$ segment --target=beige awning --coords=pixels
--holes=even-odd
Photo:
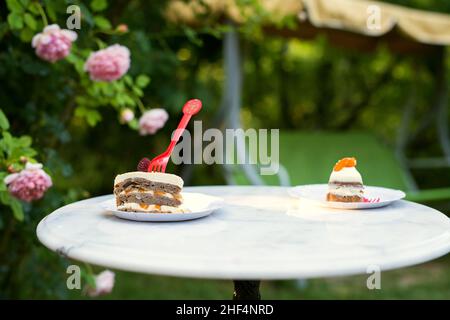
[[[425,52],[436,46],[446,46],[450,44],[450,15],[412,9],[401,6],[372,1],[360,0],[259,0],[260,8],[238,6],[235,0],[194,0],[188,1],[174,0],[169,3],[166,12],[167,19],[175,23],[183,23],[196,26],[228,19],[240,24],[244,23],[252,18],[256,11],[263,17],[263,24],[266,31],[281,35],[292,37],[312,38],[320,34],[326,34],[332,42],[341,45],[366,50],[372,50],[380,41],[384,42],[395,51],[402,52]],[[294,18],[298,25],[294,28],[279,28],[280,21],[287,18]]]

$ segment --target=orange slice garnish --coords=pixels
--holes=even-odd
[[[333,169],[335,171],[339,171],[343,169],[345,167],[355,167],[357,164],[357,160],[353,157],[347,157],[338,161],[335,165]]]

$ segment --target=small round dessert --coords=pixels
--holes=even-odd
[[[329,179],[328,188],[328,192],[326,197],[327,201],[348,202],[362,202],[364,199],[363,194],[364,190],[362,178],[356,167],[357,162],[355,158],[344,158],[338,161],[334,167]]]

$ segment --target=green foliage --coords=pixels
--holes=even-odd
[[[6,2],[8,9],[12,12],[19,13],[24,11],[24,8],[20,2],[21,1],[15,0],[6,0]]]
[[[3,130],[8,130],[10,126],[9,122],[4,113],[0,108],[0,128]]]
[[[37,30],[37,22],[35,18],[32,14],[28,13],[25,13],[24,16],[24,21],[26,25],[31,29],[29,30],[33,30],[33,31]]]
[[[110,30],[111,28],[111,24],[108,19],[102,16],[98,15],[97,14],[94,18],[95,25],[100,29],[103,30]]]
[[[20,39],[25,42],[30,41],[35,33],[41,28],[45,25],[46,21],[42,22],[41,21],[42,8],[38,1],[32,1],[7,0],[7,6],[10,11],[7,17],[7,19],[10,29],[19,35]]]
[[[2,137],[0,140],[0,203],[5,206],[9,207],[15,219],[22,221],[24,220],[24,212],[21,202],[13,197],[8,191],[4,181],[5,177],[9,174],[8,170],[15,172],[22,170],[24,166],[24,161],[21,159],[26,159],[26,161],[34,162],[35,161],[33,157],[37,155],[37,152],[31,147],[32,139],[28,136],[15,137],[11,135],[11,133],[7,131],[10,127],[9,122],[1,108],[0,110],[0,126]]]
[[[108,5],[108,4],[106,0],[92,0],[90,5],[93,11],[96,12],[102,11],[106,9]]]
[[[0,99],[2,106],[0,113],[0,205],[5,209],[0,216],[0,232],[5,234],[0,241],[0,297],[63,297],[67,293],[61,271],[65,262],[44,249],[35,239],[36,225],[44,216],[60,206],[94,195],[110,192],[110,181],[115,173],[135,167],[137,159],[145,153],[154,153],[164,147],[165,139],[140,138],[137,133],[139,115],[152,107],[165,107],[172,114],[163,136],[170,137],[171,129],[176,125],[182,104],[190,97],[199,96],[208,104],[218,92],[208,93],[209,82],[194,80],[186,82],[177,76],[178,67],[189,71],[194,60],[179,60],[178,49],[190,50],[203,44],[204,36],[220,37],[225,27],[208,27],[199,32],[189,27],[168,25],[163,16],[165,2],[118,2],[102,0],[83,1],[21,0],[7,0],[6,10],[0,10]],[[76,30],[78,38],[73,44],[70,55],[61,61],[49,63],[37,57],[31,45],[31,39],[47,25],[55,23],[64,29],[68,15],[65,9],[73,3],[81,8],[81,30]],[[19,171],[24,168],[23,157],[32,162],[37,158],[45,165],[54,183],[42,200],[31,203],[23,203],[11,196],[2,180],[12,171]],[[106,82],[92,81],[83,66],[91,53],[116,43],[127,46],[131,53],[131,67],[128,73],[118,81]],[[121,113],[126,108],[135,112],[135,119],[123,126],[118,120]],[[40,274],[27,282],[13,274]],[[208,56],[206,52],[191,58],[202,59]],[[51,276],[44,267],[47,263],[54,272]],[[118,149],[117,144],[123,144],[125,148]],[[87,274],[85,281],[93,281]],[[126,154],[114,154],[121,150]]]

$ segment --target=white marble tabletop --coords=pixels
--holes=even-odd
[[[37,237],[47,247],[74,259],[102,266],[137,272],[188,277],[228,279],[284,279],[322,277],[366,273],[369,266],[375,265],[385,270],[421,263],[446,254],[450,251],[450,219],[438,211],[416,203],[401,201],[380,209],[349,211],[316,207],[288,196],[286,187],[271,187],[207,186],[207,187],[186,187],[184,192],[198,192],[223,197],[225,201],[225,207],[202,219],[180,222],[138,222],[119,219],[101,209],[98,204],[113,195],[94,198],[70,204],[57,210],[43,219],[37,227]]]

